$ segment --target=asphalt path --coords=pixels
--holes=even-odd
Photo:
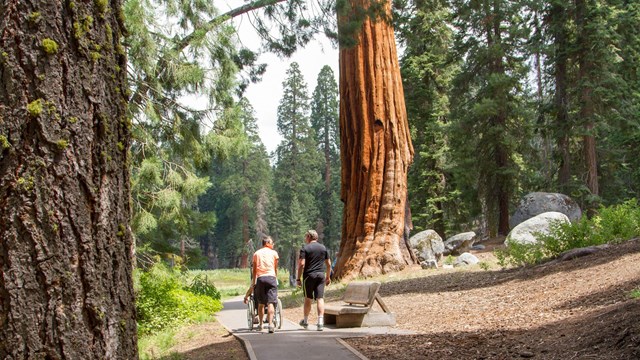
[[[324,331],[317,331],[316,326],[310,323],[307,330],[284,318],[281,329],[276,329],[275,333],[268,333],[266,327],[261,331],[249,330],[247,319],[247,306],[242,302],[243,295],[224,302],[224,308],[216,316],[218,321],[243,342],[251,360],[286,360],[290,359],[313,360],[323,360],[328,359],[335,360],[346,359],[360,360],[368,359],[340,339],[342,338],[363,336],[375,334],[406,334],[407,332],[387,327],[337,329],[332,326],[325,326]]]

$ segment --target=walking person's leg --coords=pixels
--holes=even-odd
[[[269,279],[269,284],[266,296],[267,304],[267,313],[268,329],[269,333],[275,333],[275,327],[273,322],[275,309],[275,305],[277,302],[277,281],[275,277]]]
[[[268,322],[269,332],[273,332],[272,330],[273,326],[274,308],[274,304],[272,303],[268,303],[267,310],[267,318]]]
[[[260,303],[259,302],[258,309],[258,317],[259,319],[258,330],[262,330],[263,325],[264,311],[264,304]]]
[[[321,323],[320,319],[323,319],[324,315],[324,299],[322,298],[318,298],[317,301],[317,307],[318,319],[318,323]]]
[[[308,318],[311,311],[312,303],[313,289],[310,285],[311,278],[307,277],[303,278],[303,282],[302,284],[304,300],[303,310],[304,318],[299,323],[305,330],[308,326]]]
[[[254,296],[255,294],[258,304],[258,316],[259,320],[257,329],[260,331],[263,328],[264,310],[265,305],[267,302],[266,290],[263,277],[259,277],[256,282],[256,286],[254,292]]]
[[[317,329],[319,331],[323,331],[324,325],[324,290],[325,280],[324,276],[320,277],[316,288],[314,292],[314,296],[317,302],[317,312],[318,316]]]

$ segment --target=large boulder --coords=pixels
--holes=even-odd
[[[548,212],[557,212],[565,214],[572,222],[580,219],[583,214],[578,204],[572,199],[564,194],[556,193],[535,192],[527,195],[521,200],[519,206],[509,220],[511,230],[519,224],[535,216]]]
[[[521,223],[511,230],[506,239],[505,244],[515,243],[524,244],[534,244],[538,242],[538,234],[549,234],[551,226],[554,222],[563,222],[568,223],[570,220],[565,214],[557,212],[547,212],[538,215]]]
[[[426,230],[421,232],[420,232],[410,238],[410,244],[415,254],[423,268],[432,268],[437,267],[437,264],[440,260],[444,251],[444,246],[443,241],[436,231],[432,230]]]
[[[455,235],[447,239],[444,243],[445,251],[444,250],[445,255],[452,254],[460,254],[465,252],[469,250],[473,245],[475,241],[477,236],[475,232],[471,231]]]

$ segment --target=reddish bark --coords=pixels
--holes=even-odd
[[[410,137],[393,29],[390,22],[366,18],[356,36],[357,46],[340,49],[340,112],[342,179],[341,198],[345,204],[341,245],[336,274],[338,278],[366,277],[401,270],[413,261],[403,238],[405,219],[405,202],[407,198],[407,171],[413,156],[413,149]],[[350,14],[357,13],[356,8],[368,8],[370,3],[365,0],[352,0]],[[344,24],[352,19],[339,16],[339,23]],[[384,10],[389,14],[391,3],[387,3]]]

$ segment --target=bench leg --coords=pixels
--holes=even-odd
[[[337,317],[336,327],[339,328],[358,327],[362,326],[362,323],[364,318],[364,314],[342,314]]]
[[[331,324],[336,324],[336,315],[332,314],[329,314],[325,313],[324,316],[324,324],[333,325]]]

